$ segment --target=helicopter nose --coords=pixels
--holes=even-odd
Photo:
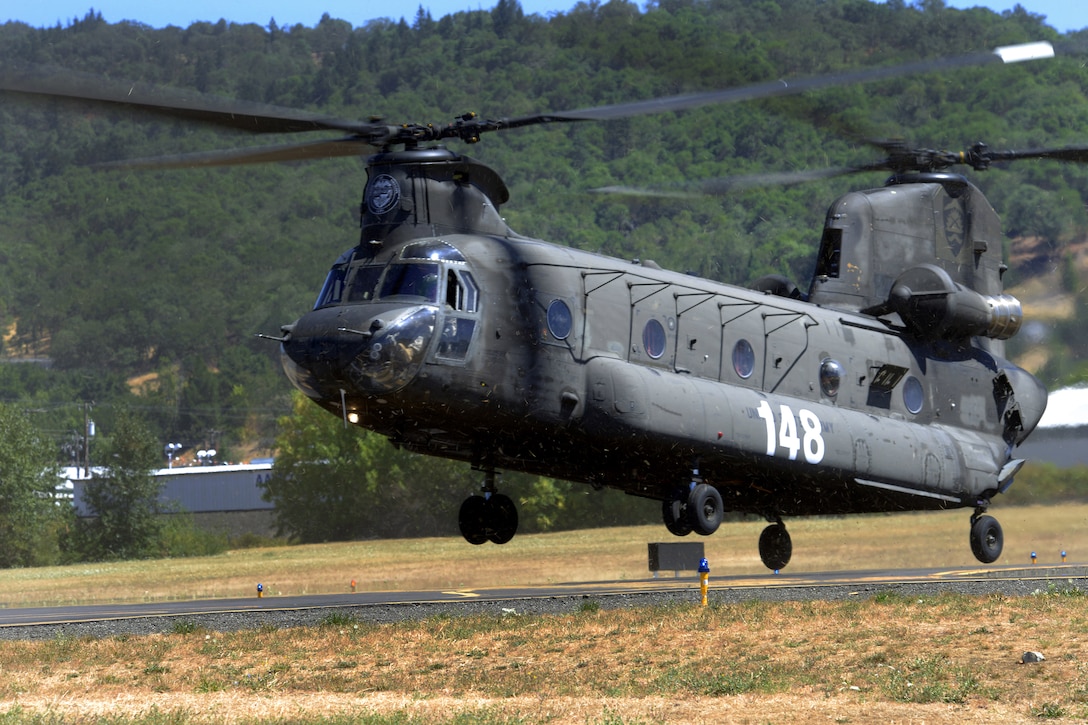
[[[340,394],[340,390],[364,394],[395,392],[409,383],[420,370],[435,329],[437,310],[429,306],[376,310],[358,306],[316,310],[300,318],[285,337],[281,347],[281,362],[290,381],[310,397],[318,399]]]
[[[423,306],[405,311],[391,321],[376,318],[372,323],[364,346],[350,361],[347,372],[349,378],[360,391],[371,393],[388,393],[401,389],[411,381],[421,368],[436,326],[436,310],[432,307]]]

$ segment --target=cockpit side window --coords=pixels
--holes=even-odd
[[[339,304],[343,295],[344,285],[347,269],[347,265],[336,265],[330,271],[315,303],[314,309],[330,305]]]
[[[344,252],[334,263],[328,274],[314,306],[315,309],[326,306],[340,303],[344,292],[344,283],[347,276],[349,265],[354,254],[354,249]]]
[[[471,274],[465,271],[457,272],[451,269],[448,271],[446,291],[446,305],[454,310],[468,312],[476,312],[478,304],[478,289]]]
[[[443,326],[435,356],[437,360],[452,363],[463,363],[468,357],[477,322],[475,313],[479,310],[479,290],[473,277],[469,272],[461,268],[448,268],[446,274],[445,309]]]
[[[427,263],[391,264],[387,269],[381,288],[380,295],[382,299],[400,296],[409,296],[419,298],[432,303],[438,303],[439,271],[439,265]]]

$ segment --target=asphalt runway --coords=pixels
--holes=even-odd
[[[316,595],[249,598],[14,608],[0,608],[0,639],[36,639],[60,636],[109,636],[177,631],[180,625],[225,631],[265,626],[290,627],[349,620],[379,623],[419,619],[431,616],[495,613],[502,615],[575,611],[590,602],[602,609],[701,600],[698,576],[686,573],[682,576],[666,575],[640,580],[571,583],[529,587],[491,588],[451,591],[401,591],[341,593]],[[1088,564],[1067,564],[1024,567],[984,567],[956,569],[791,573],[709,578],[710,603],[754,600],[842,599],[886,592],[907,596],[929,596],[944,593],[1026,595],[1052,587],[1088,589]]]

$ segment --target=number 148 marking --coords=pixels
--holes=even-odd
[[[816,464],[822,461],[825,451],[825,443],[822,437],[822,425],[815,413],[806,409],[800,409],[796,418],[790,406],[780,405],[780,415],[781,421],[776,434],[774,415],[768,402],[763,399],[757,409],[758,416],[765,421],[767,436],[766,455],[771,456],[777,455],[779,447],[784,449],[791,461],[797,459],[798,451],[802,452],[806,461],[811,464]],[[798,419],[802,433],[798,436]]]

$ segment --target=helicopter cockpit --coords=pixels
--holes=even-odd
[[[296,323],[286,347],[285,369],[302,390],[319,394],[303,372],[332,365],[362,393],[391,393],[409,384],[427,360],[440,364],[462,364],[467,360],[477,325],[480,293],[462,253],[446,241],[431,239],[408,244],[389,258],[379,260],[354,248],[343,255],[333,264],[311,313]],[[359,339],[362,345],[348,359],[328,360],[324,347],[303,344],[303,338],[324,338],[335,331],[338,336]]]

